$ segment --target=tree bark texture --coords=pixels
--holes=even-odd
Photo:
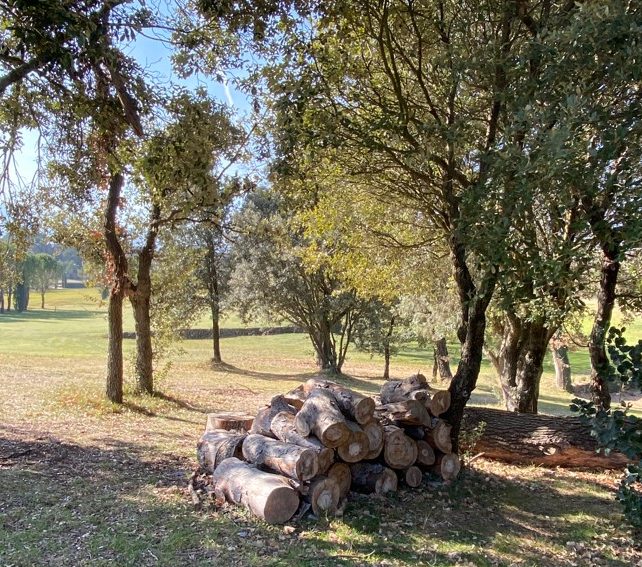
[[[123,368],[122,345],[123,338],[122,319],[122,311],[124,298],[129,292],[129,283],[127,278],[128,266],[127,259],[117,236],[116,216],[124,180],[123,174],[117,172],[111,176],[103,220],[104,237],[107,255],[107,269],[110,280],[110,290],[108,312],[108,345],[106,391],[108,399],[113,402],[122,403],[123,399]]]
[[[343,444],[349,439],[351,432],[333,394],[325,389],[314,389],[309,394],[301,409],[297,414],[295,420],[296,429],[304,437],[313,434],[327,447],[336,448]]]
[[[296,445],[275,440],[262,435],[250,434],[244,439],[242,449],[244,458],[248,461],[270,470],[300,481],[310,480],[318,474],[319,468],[316,451]]]
[[[591,378],[591,385],[593,401],[597,408],[609,409],[611,403],[611,397],[608,385],[609,363],[605,345],[607,333],[611,325],[611,320],[616,298],[616,287],[620,266],[617,251],[606,248],[604,252],[601,268],[597,310],[595,316],[589,340],[589,351],[592,369]]]
[[[512,313],[505,315],[504,329],[501,346],[497,358],[497,362],[499,369],[499,377],[505,404],[508,410],[520,413],[537,413],[540,383],[543,369],[543,363],[549,341],[553,333],[542,321],[524,321]]]
[[[472,432],[482,427],[482,433],[474,448],[475,452],[483,452],[487,458],[514,463],[550,466],[598,468],[608,469],[622,467],[628,462],[624,455],[612,452],[607,456],[597,453],[597,445],[595,439],[591,436],[590,427],[584,424],[577,418],[514,413],[496,409],[469,407],[465,409],[464,428],[467,432]]]
[[[270,404],[260,409],[254,419],[250,432],[254,434],[258,434],[276,438],[276,436],[272,430],[272,423],[274,418],[278,413],[283,412],[291,413],[293,415],[296,413],[294,408],[289,405],[284,396],[278,395],[271,399]]]
[[[571,393],[573,393],[573,389],[571,377],[571,367],[568,352],[568,347],[565,345],[559,345],[551,344],[551,353],[555,371],[555,375],[556,385],[558,389]]]
[[[200,439],[197,446],[197,457],[200,466],[207,471],[212,472],[224,460],[231,457],[242,458],[242,447],[246,434],[231,432],[219,429],[207,431]]]
[[[337,383],[321,379],[311,378],[303,386],[304,393],[308,395],[315,389],[321,388],[330,391],[333,395],[340,409],[349,419],[353,420],[359,424],[365,424],[371,420],[375,409],[375,403],[373,399],[362,395]]]
[[[446,339],[443,337],[435,342],[434,350],[435,370],[433,372],[433,376],[439,376],[442,380],[446,380],[450,381],[452,378],[452,374],[449,362],[449,355],[447,347]]]
[[[260,471],[236,458],[227,458],[214,470],[213,479],[216,495],[224,498],[229,502],[242,505],[251,510],[255,515],[271,524],[278,524],[286,522],[294,515],[299,505],[299,496],[285,477]]]
[[[157,222],[160,218],[161,211],[159,205],[153,205],[150,221],[145,243],[138,255],[138,272],[136,285],[131,287],[130,300],[134,313],[136,337],[136,362],[135,367],[137,392],[150,394],[154,392],[152,335],[151,328],[151,296],[152,292],[151,275],[152,264],[155,253],[155,245],[158,231]]]

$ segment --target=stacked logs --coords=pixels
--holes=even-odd
[[[285,523],[296,513],[311,509],[316,516],[335,515],[351,491],[382,494],[396,490],[399,481],[411,487],[420,486],[425,471],[438,474],[446,480],[454,479],[459,471],[459,461],[450,444],[450,426],[438,416],[448,409],[450,401],[448,392],[430,388],[421,374],[402,381],[385,382],[379,399],[370,398],[329,380],[312,378],[289,393],[277,396],[254,417],[234,414],[214,414],[209,416],[207,428],[198,445],[198,457],[201,467],[212,474],[212,482],[217,500],[243,505],[269,523]]]

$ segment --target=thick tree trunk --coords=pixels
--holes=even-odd
[[[449,357],[446,340],[444,337],[435,342],[434,353],[435,366],[433,370],[433,377],[439,375],[440,379],[450,381],[452,378],[452,374],[449,363]]]
[[[606,338],[611,321],[616,298],[616,288],[620,265],[618,260],[617,250],[605,249],[601,267],[600,286],[598,294],[598,305],[589,341],[589,351],[592,369],[591,380],[592,397],[597,408],[608,409],[611,403],[611,397],[608,385],[609,363],[605,345]]]
[[[504,333],[498,355],[499,377],[505,404],[508,410],[520,413],[537,413],[537,406],[544,359],[548,344],[552,334],[548,327],[541,321],[523,321],[513,313],[507,313],[505,317]]]
[[[551,344],[550,348],[555,371],[555,375],[556,385],[558,389],[571,393],[573,393],[573,389],[571,377],[571,367],[568,352],[568,347],[565,345],[561,345]]]
[[[323,321],[317,328],[310,332],[310,336],[316,352],[317,358],[317,363],[320,369],[331,374],[340,374],[340,369],[338,362],[338,358],[329,323]]]
[[[255,515],[269,523],[276,524],[288,521],[295,513],[299,505],[299,496],[285,477],[260,471],[236,458],[230,458],[223,461],[214,472],[213,479],[216,494],[230,502],[243,505],[252,511]]]
[[[114,173],[110,180],[103,222],[105,244],[108,258],[107,262],[110,280],[110,291],[108,311],[108,346],[106,392],[108,399],[113,402],[122,403],[123,399],[123,359],[122,355],[123,325],[122,312],[124,296],[131,290],[127,277],[128,267],[127,259],[118,239],[116,221],[116,216],[124,180],[122,173]]]
[[[551,466],[611,468],[619,468],[625,465],[627,461],[626,457],[620,453],[612,452],[607,456],[597,453],[597,443],[592,435],[590,426],[583,424],[578,418],[525,414],[518,414],[502,410],[473,407],[466,407],[463,427],[467,432],[481,431],[481,435],[474,448],[475,452],[483,452],[485,457],[515,463]]]

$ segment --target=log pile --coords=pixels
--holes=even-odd
[[[212,475],[213,492],[217,499],[244,506],[268,523],[281,523],[289,520],[297,511],[301,514],[311,509],[316,516],[335,515],[351,491],[381,494],[397,490],[399,483],[414,488],[421,485],[425,472],[436,474],[449,482],[459,473],[459,459],[452,451],[449,425],[439,417],[451,404],[448,392],[431,389],[419,373],[405,380],[386,382],[377,398],[366,397],[342,385],[315,377],[288,393],[276,396],[254,417],[230,413],[209,415],[206,432],[199,441],[197,451],[200,467]]]

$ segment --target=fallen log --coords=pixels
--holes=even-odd
[[[417,456],[417,446],[414,440],[407,436],[402,429],[394,426],[384,426],[384,446],[383,457],[386,464],[393,469],[406,469],[415,463]]]
[[[404,401],[409,399],[412,392],[419,390],[425,390],[429,387],[424,375],[417,374],[403,380],[393,380],[386,382],[382,385],[380,394],[382,404],[386,404]]]
[[[312,433],[327,447],[335,448],[346,443],[350,436],[351,432],[333,394],[325,389],[313,389],[294,419],[297,432],[305,438]]]
[[[296,413],[294,408],[288,403],[284,396],[279,395],[272,398],[269,405],[259,410],[250,429],[250,433],[276,438],[271,429],[272,421],[275,415],[281,412],[287,412],[294,415]]]
[[[416,400],[405,400],[397,402],[385,404],[376,408],[376,414],[381,415],[398,425],[407,426],[417,426],[421,425],[428,426],[431,424],[431,418],[429,413],[424,404]]]
[[[340,499],[344,499],[349,493],[352,481],[352,477],[350,467],[345,463],[335,463],[328,471],[327,476],[335,481],[339,487]]]
[[[367,493],[385,494],[385,493],[397,490],[398,482],[397,475],[390,469],[378,463],[367,463],[364,462],[351,465],[350,470],[352,477],[352,487],[356,492]]]
[[[283,395],[284,400],[290,405],[297,409],[295,410],[300,410],[304,403],[307,396],[304,391],[302,383],[301,385],[287,393]]]
[[[450,408],[451,402],[451,393],[447,390],[440,390],[429,388],[428,390],[430,397],[429,401],[426,402],[426,406],[432,416],[437,417],[445,413]]]
[[[553,466],[610,469],[623,467],[627,462],[626,456],[620,453],[612,452],[607,456],[597,452],[597,444],[590,431],[590,427],[582,423],[578,418],[516,413],[490,408],[466,407],[461,429],[465,432],[474,432],[481,422],[485,423],[483,430],[473,449],[477,453],[484,453],[485,457],[513,463]]]
[[[293,516],[299,505],[299,495],[285,477],[260,471],[236,458],[232,457],[222,461],[213,473],[213,482],[215,495],[232,503],[242,505],[250,509],[255,515],[271,524],[277,524],[286,522]]]
[[[351,434],[347,442],[336,449],[339,456],[344,462],[351,463],[355,463],[364,459],[365,459],[370,451],[370,442],[368,436],[359,425],[348,420],[346,423],[350,430]]]
[[[350,419],[359,424],[365,424],[371,420],[375,409],[375,403],[373,399],[362,395],[342,385],[326,380],[311,378],[303,385],[303,391],[308,396],[312,390],[320,388],[329,390],[334,396],[342,412]]]
[[[425,439],[433,448],[445,453],[452,453],[452,445],[451,434],[452,426],[443,420],[437,418],[432,421],[432,427],[426,429]]]
[[[253,434],[246,436],[242,447],[243,457],[249,462],[300,481],[309,480],[317,475],[319,469],[317,455],[314,450],[275,440],[262,435]]]
[[[324,474],[334,461],[334,450],[326,447],[314,436],[303,437],[296,431],[295,424],[295,415],[286,411],[277,413],[272,420],[271,425],[271,430],[275,437],[281,441],[293,444],[313,450],[317,453],[318,467],[319,474]]]
[[[220,430],[212,430],[206,431],[199,441],[197,447],[197,456],[199,464],[204,470],[211,472],[224,460],[230,457],[242,458],[242,445],[247,434]]]
[[[313,479],[308,487],[306,487],[306,494],[303,499],[311,505],[313,513],[318,517],[331,516],[336,514],[341,497],[338,483],[332,478],[322,476]]]
[[[409,487],[416,488],[421,485],[423,478],[423,474],[420,468],[414,465],[404,470],[397,470],[397,475],[400,481]]]
[[[254,417],[249,415],[243,414],[236,412],[222,412],[218,413],[208,414],[206,427],[206,431],[222,430],[248,432],[253,425]]]
[[[436,459],[434,451],[430,444],[424,440],[416,441],[418,453],[417,454],[416,465],[426,467],[434,465]]]
[[[384,443],[384,432],[383,427],[378,420],[373,420],[368,423],[363,425],[362,428],[368,437],[369,441],[369,451],[365,457],[366,460],[371,460],[377,458],[381,453]]]

